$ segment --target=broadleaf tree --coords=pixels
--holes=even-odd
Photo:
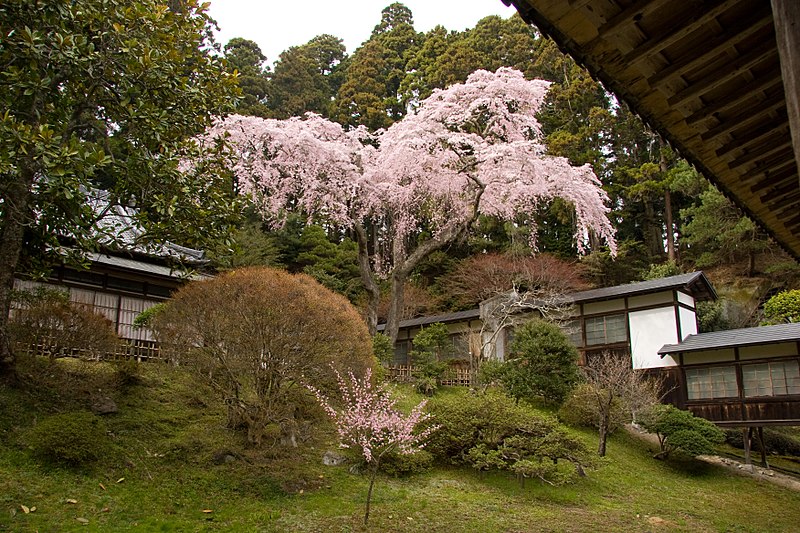
[[[573,167],[565,158],[546,155],[535,115],[547,92],[548,81],[528,80],[518,71],[503,67],[495,72],[477,71],[464,83],[434,92],[417,110],[383,131],[371,134],[363,127],[347,130],[314,114],[282,121],[236,116],[218,122],[206,134],[207,143],[224,136],[233,150],[234,170],[241,192],[251,197],[259,210],[279,226],[289,213],[298,211],[350,230],[359,246],[359,263],[369,298],[368,322],[372,333],[377,329],[378,277],[390,280],[391,301],[385,333],[394,341],[398,330],[406,281],[423,259],[465,237],[482,213],[512,222],[520,212],[533,212],[558,196],[575,206],[574,236],[579,251],[586,251],[592,234],[615,250],[614,232],[607,217],[606,196],[590,166]]]
[[[237,92],[235,79],[224,71],[222,60],[212,52],[211,21],[198,0],[165,1],[161,0],[77,0],[65,3],[36,0],[17,0],[0,4],[0,166],[0,371],[12,373],[15,361],[8,342],[7,325],[13,280],[22,258],[64,260],[63,250],[85,251],[96,246],[99,238],[114,239],[113,232],[101,237],[97,219],[119,205],[137,207],[136,221],[153,240],[171,239],[195,247],[228,233],[236,208],[230,200],[228,178],[211,164],[218,161],[207,154],[203,164],[184,171],[179,163],[198,147],[188,141],[231,105]],[[89,190],[104,190],[108,208],[98,212],[85,197]]]

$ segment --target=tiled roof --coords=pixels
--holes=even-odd
[[[571,294],[567,297],[576,303],[610,299],[673,289],[682,289],[700,300],[716,299],[716,293],[702,271],[651,280],[584,291]]]
[[[203,251],[182,246],[168,242],[161,244],[148,242],[144,230],[136,221],[134,208],[117,205],[109,205],[109,195],[106,191],[94,190],[87,194],[87,200],[99,217],[96,227],[99,239],[101,244],[111,249],[163,259],[171,259],[182,263],[197,264],[206,263]]]
[[[165,266],[107,254],[92,253],[89,256],[90,261],[94,263],[143,273],[175,279],[192,280],[198,280],[209,278],[207,276],[179,268],[172,268]]]
[[[480,311],[478,308],[469,310],[431,316],[422,317],[401,321],[400,328],[405,328],[432,324],[437,323],[449,323],[480,318]],[[385,328],[385,324],[380,324],[377,329],[382,332]]]
[[[800,341],[800,323],[784,324],[705,333],[690,335],[680,343],[664,345],[658,352],[661,356],[677,353],[685,353],[706,350],[785,342]]]

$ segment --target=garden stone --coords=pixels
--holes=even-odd
[[[343,455],[333,451],[327,451],[324,455],[322,460],[324,465],[329,466],[337,466],[347,461],[347,458]]]

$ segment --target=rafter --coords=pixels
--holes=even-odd
[[[746,149],[749,151],[757,150],[763,146],[770,145],[783,139],[788,133],[788,124],[784,123],[777,126],[774,124],[764,124],[749,131],[747,135],[724,145],[715,151],[715,155],[720,158],[729,154],[738,149]]]
[[[769,92],[772,88],[780,86],[782,91],[782,81],[777,63],[772,75],[762,74],[738,91],[732,92],[723,98],[715,99],[700,108],[685,119],[687,124],[691,126],[697,123],[710,118],[715,114],[742,105],[752,98],[754,94],[762,92]]]
[[[747,108],[747,109],[737,115],[726,120],[715,127],[700,135],[703,142],[707,142],[740,128],[765,120],[773,121],[769,115],[778,110],[784,109],[783,117],[785,114],[786,104],[785,99],[782,95],[779,97],[774,97]]]
[[[676,77],[708,62],[725,51],[732,48],[766,26],[772,25],[771,11],[766,3],[766,9],[762,9],[758,15],[758,19],[754,21],[749,19],[741,20],[735,27],[725,28],[724,32],[716,36],[704,45],[702,54],[688,56],[682,61],[673,61],[670,66],[659,71],[648,80],[651,86],[658,87]]]
[[[791,140],[787,140],[782,143],[776,144],[770,149],[763,152],[755,151],[747,153],[732,161],[729,165],[730,169],[735,169],[752,162],[756,162],[755,166],[753,170],[758,171],[769,168],[774,165],[782,163],[789,151],[793,154]]]
[[[623,57],[623,63],[632,64],[648,58],[656,54],[685,37],[726,11],[732,6],[739,2],[739,0],[716,1],[717,5],[704,12],[691,11],[691,6],[685,6],[685,16],[677,21],[674,27],[667,28],[656,36],[649,39]]]
[[[699,96],[724,84],[762,62],[774,58],[774,43],[765,42],[754,49],[697,81],[691,83],[683,90],[667,99],[669,106],[678,107],[686,101]]]

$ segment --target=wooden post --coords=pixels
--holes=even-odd
[[[747,427],[743,429],[743,438],[745,457],[745,465],[752,465],[751,455],[752,433],[752,427]]]
[[[778,52],[780,61],[789,122],[795,158],[798,169],[800,169],[800,3],[796,0],[771,0]]]
[[[763,433],[763,426],[757,426],[757,437],[761,454],[761,466],[765,468],[769,468],[766,452],[766,448]]]

